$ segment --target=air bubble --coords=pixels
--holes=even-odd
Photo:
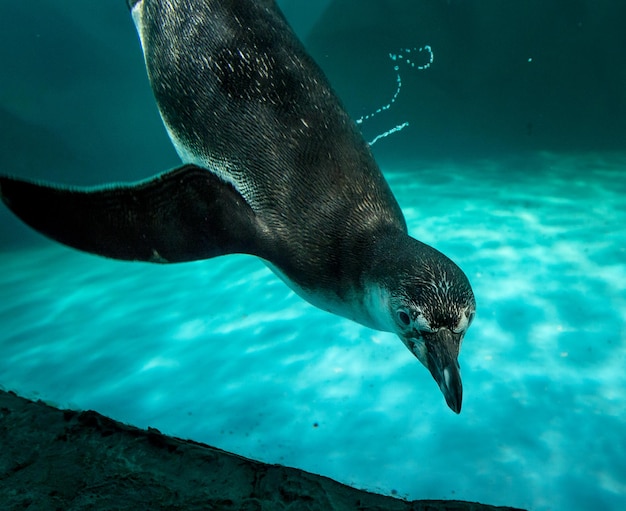
[[[389,58],[394,62],[401,60],[411,67],[420,70],[424,70],[429,68],[432,64],[434,60],[434,56],[432,48],[428,45],[418,48],[408,48],[402,49],[397,53],[390,53]],[[373,112],[356,120],[356,124],[361,124],[382,112],[389,109],[395,102],[401,90],[402,84],[399,65],[395,65],[393,69],[396,73],[396,90],[391,99],[387,104],[379,108]],[[368,143],[371,146],[379,140],[399,131],[408,126],[409,122],[405,122],[385,132],[376,136],[373,140]],[[405,58],[405,54],[409,54],[412,52],[421,53],[423,52],[428,55],[422,64],[417,64],[409,58]]]

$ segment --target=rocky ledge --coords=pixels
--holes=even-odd
[[[40,402],[33,402],[19,397],[12,393],[0,392],[0,500],[2,509],[15,510],[149,510],[300,511],[427,511],[472,511],[513,509],[459,501],[407,501],[357,490],[322,476],[283,466],[261,463],[202,444],[165,436],[156,430],[143,430],[114,421],[93,411],[81,412],[57,409]]]

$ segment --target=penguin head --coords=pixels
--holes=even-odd
[[[388,253],[385,259],[387,268],[395,267],[395,271],[390,271],[383,277],[384,297],[381,304],[385,309],[387,329],[395,332],[407,347],[429,371],[437,383],[449,407],[456,413],[460,413],[462,402],[462,385],[458,357],[464,336],[474,318],[476,307],[474,295],[467,277],[457,265],[438,251],[410,237],[410,242],[404,244],[401,250]]]
[[[448,314],[448,303],[441,307],[429,308],[429,302],[419,302],[411,298],[399,297],[389,303],[393,303],[391,312],[394,316],[396,333],[407,347],[429,371],[437,383],[449,407],[456,413],[460,413],[463,393],[458,357],[463,338],[475,315],[475,305],[456,303],[452,314]],[[419,289],[421,298],[431,290]]]

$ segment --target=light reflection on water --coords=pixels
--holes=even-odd
[[[535,154],[532,169],[504,161],[428,166],[416,174],[418,162],[405,169],[387,169],[389,181],[406,214],[411,234],[443,251],[463,267],[473,284],[479,311],[460,355],[466,392],[462,415],[451,414],[431,377],[393,335],[376,332],[313,308],[294,295],[257,260],[242,255],[169,267],[117,262],[82,254],[48,243],[36,249],[0,254],[0,383],[5,389],[65,406],[93,409],[123,421],[203,442],[256,459],[296,466],[365,488],[415,498],[454,498],[540,509],[583,509],[587,506],[618,510],[626,491],[626,445],[624,441],[626,399],[626,223],[624,157],[595,155],[562,157]]]

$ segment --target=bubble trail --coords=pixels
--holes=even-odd
[[[427,69],[433,64],[434,56],[431,46],[427,45],[419,48],[407,48],[399,50],[398,53],[390,53],[389,58],[395,62],[402,62],[416,69],[421,70]],[[375,111],[356,120],[356,124],[360,124],[389,109],[395,102],[400,92],[402,85],[402,81],[400,71],[400,63],[393,66],[396,73],[396,90],[389,102]],[[379,140],[399,131],[410,125],[407,121],[377,136],[368,143],[371,146]],[[424,52],[428,54],[427,61],[422,63],[416,63],[412,56]]]

